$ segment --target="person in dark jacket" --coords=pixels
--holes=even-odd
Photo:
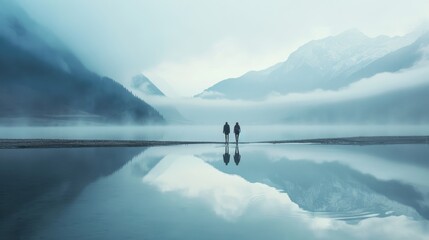
[[[229,122],[226,122],[223,128],[223,132],[225,135],[225,144],[229,144],[229,137],[230,131],[230,127],[228,123]]]
[[[234,132],[235,136],[236,144],[238,144],[239,136],[239,135],[241,131],[241,130],[240,126],[238,122],[237,121],[234,127]]]

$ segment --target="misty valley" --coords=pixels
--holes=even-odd
[[[429,239],[429,49],[428,4],[424,0],[388,2],[384,0],[369,3],[352,1],[284,1],[276,0],[239,2],[235,1],[98,1],[0,0],[0,240],[118,239]]]

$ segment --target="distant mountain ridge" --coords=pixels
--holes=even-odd
[[[165,96],[165,94],[143,74],[139,74],[135,76],[134,76],[132,80],[131,85],[132,88],[140,91],[146,95],[157,96]]]
[[[368,77],[384,71],[390,67],[379,68],[373,63],[378,60],[397,50],[410,45],[415,40],[414,36],[408,35],[404,37],[393,37],[381,36],[374,38],[370,38],[356,30],[350,30],[341,34],[319,40],[312,41],[302,46],[292,53],[286,61],[275,65],[265,70],[248,72],[241,77],[223,80],[195,96],[203,98],[219,98],[256,100],[265,98],[272,94],[285,94],[295,92],[306,92],[318,89],[331,90],[337,89],[345,86],[363,77]],[[391,70],[396,71],[397,67],[391,66]],[[407,66],[404,62],[402,65]]]
[[[156,108],[169,123],[189,123],[189,121],[183,117],[183,116],[175,107],[168,105],[158,103],[160,99],[166,100],[167,98],[165,94],[148,78],[144,74],[139,74],[135,76],[131,79],[130,87],[132,91],[140,98],[147,102]]]
[[[17,6],[13,2],[5,1],[1,3],[0,18],[0,115],[2,122],[7,122],[11,119],[22,118],[34,122],[38,119],[42,122],[60,122],[85,121],[101,123],[132,123],[139,124],[155,122],[164,122],[163,117],[153,108],[145,102],[133,95],[125,88],[113,80],[106,77],[102,77],[90,71],[58,40],[47,31],[35,23]]]
[[[387,72],[394,72],[411,67],[417,62],[422,59],[423,55],[423,48],[429,46],[429,32],[426,32],[417,39],[412,43],[397,50],[393,51],[378,59],[377,59],[369,64],[364,68],[352,74],[350,77],[352,80],[356,80],[373,76],[378,73]]]

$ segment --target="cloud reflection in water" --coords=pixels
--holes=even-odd
[[[281,193],[276,189],[261,183],[251,183],[237,175],[230,175],[219,171],[201,159],[191,155],[168,155],[143,178],[143,182],[156,186],[163,192],[178,192],[184,196],[190,198],[200,198],[213,208],[214,212],[218,215],[228,220],[233,220],[240,217],[250,206],[255,207],[254,201],[257,205],[267,211],[277,212],[279,206],[289,211],[293,211],[297,212],[301,211],[297,205],[291,201],[286,193]]]
[[[171,192],[194,201],[202,201],[218,216],[230,222],[254,221],[258,222],[267,221],[278,224],[287,232],[297,236],[304,236],[314,238],[325,238],[332,239],[334,235],[337,239],[349,238],[358,239],[362,238],[375,239],[388,237],[392,239],[402,239],[411,237],[413,239],[426,239],[429,235],[427,230],[429,225],[426,221],[416,221],[406,216],[390,216],[382,218],[375,217],[362,220],[354,224],[315,215],[299,208],[297,204],[292,201],[287,193],[282,192],[275,188],[259,182],[250,182],[238,175],[225,173],[217,169],[201,158],[183,153],[178,155],[174,154],[168,154],[143,178],[143,182],[157,188],[162,192]]]

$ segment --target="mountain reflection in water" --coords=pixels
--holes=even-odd
[[[1,161],[2,196],[9,196],[0,200],[2,205],[1,234],[7,238],[38,239],[152,239],[230,239],[234,238],[259,239],[315,239],[382,239],[428,239],[429,170],[423,160],[429,156],[429,148],[425,145],[371,146],[346,146],[245,144],[228,146],[222,145],[205,145],[154,147],[146,149],[78,149],[12,150],[0,151]]]
[[[84,148],[80,149],[22,149],[0,150],[0,229],[0,235],[7,239],[18,239],[27,237],[38,225],[42,225],[44,220],[48,221],[69,204],[71,204],[86,186],[100,178],[108,176],[118,170],[142,150],[137,148]]]

